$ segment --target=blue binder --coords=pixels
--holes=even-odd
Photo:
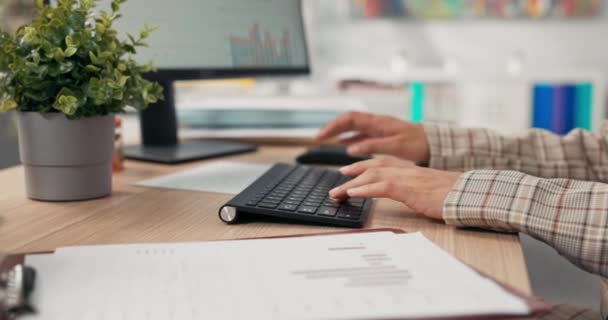
[[[553,128],[553,107],[554,93],[553,86],[549,84],[536,84],[533,89],[533,121],[532,126],[535,128],[550,130],[554,129]]]

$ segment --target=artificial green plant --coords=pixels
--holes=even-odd
[[[117,30],[113,28],[113,23],[120,18],[120,6],[127,0],[113,0],[111,12],[95,11],[97,0],[59,0],[56,6],[45,6],[42,0],[36,0],[37,16],[31,24],[19,28],[14,36],[0,30],[0,112],[15,110],[25,112],[62,112],[71,119],[78,119],[122,112],[128,106],[142,109],[162,98],[162,88],[159,84],[143,78],[142,74],[152,71],[152,66],[138,64],[133,58],[138,47],[146,46],[145,40],[152,30],[147,27],[136,38],[128,33],[125,40],[119,40]]]

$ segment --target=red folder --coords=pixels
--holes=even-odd
[[[414,319],[409,318],[406,320],[466,320],[481,320],[504,319],[512,319],[534,317],[545,315],[551,310],[552,306],[539,298],[525,294],[510,286],[497,281],[486,275],[478,271],[483,276],[493,281],[507,291],[523,300],[529,307],[532,312],[528,315],[520,317],[519,316],[489,315],[470,317],[452,317],[434,318]],[[382,229],[368,229],[339,232],[312,234],[293,235],[258,238],[250,238],[236,239],[233,241],[260,239],[273,239],[301,237],[348,234],[359,233],[388,232],[392,232],[396,234],[403,234],[407,232],[399,229],[384,228]],[[23,264],[27,255],[46,254],[53,252],[48,252],[44,253],[19,254],[6,257],[4,261],[0,261],[0,273],[7,271],[17,265]],[[0,320],[17,320],[8,318],[6,314],[0,311]]]

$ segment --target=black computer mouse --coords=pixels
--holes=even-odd
[[[369,157],[353,157],[348,154],[345,147],[329,145],[322,145],[311,149],[296,158],[297,162],[301,164],[322,165],[330,165],[343,166],[353,164],[353,163],[370,159]]]

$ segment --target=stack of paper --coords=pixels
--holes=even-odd
[[[136,183],[135,185],[145,187],[162,188],[204,192],[234,194],[238,194],[244,190],[258,178],[271,168],[271,165],[255,164],[225,161],[220,161],[175,173],[154,178]]]
[[[532,311],[525,301],[451,257],[420,234],[396,234],[389,232],[368,233],[294,238],[174,244],[108,246],[62,248],[52,255],[29,256],[25,262],[39,271],[39,281],[33,299],[40,313],[28,319],[84,320],[89,319],[135,320],[264,319],[411,319],[487,315],[528,315]]]

